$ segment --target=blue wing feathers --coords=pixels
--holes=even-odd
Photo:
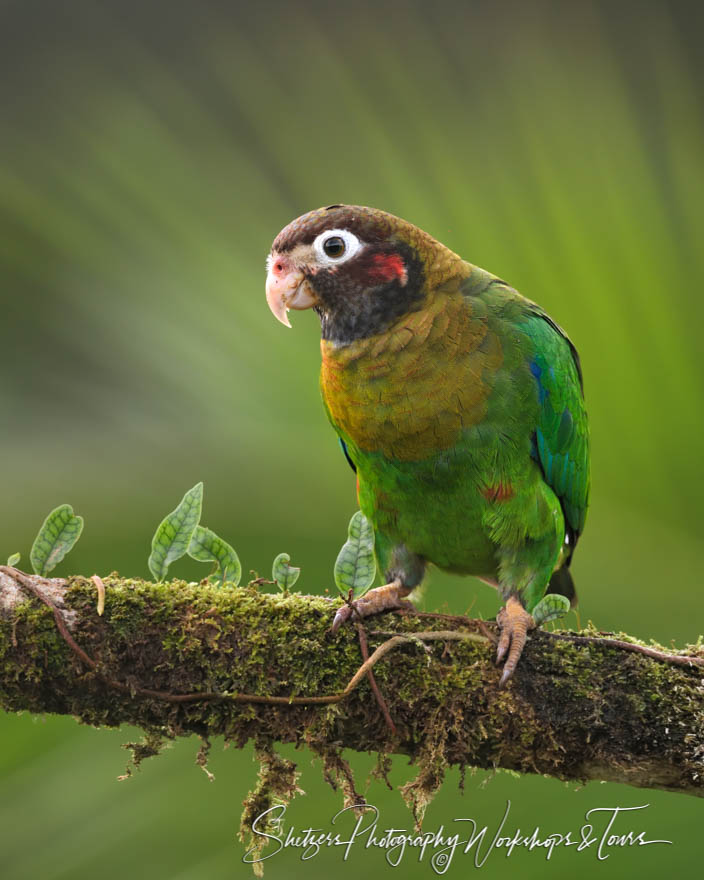
[[[339,444],[348,463],[354,472],[356,473],[357,469],[348,451],[347,446],[342,437],[338,437]]]

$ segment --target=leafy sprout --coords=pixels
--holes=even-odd
[[[148,566],[155,580],[160,581],[166,578],[170,564],[177,560],[187,553],[194,532],[199,523],[202,509],[203,483],[199,482],[185,494],[177,507],[162,520],[152,540],[152,551],[148,561]]]
[[[570,611],[570,601],[565,596],[558,594],[548,594],[536,605],[532,612],[535,623],[539,626],[549,621],[563,617]]]
[[[216,569],[220,587],[226,583],[231,583],[236,586],[239,584],[241,576],[241,565],[237,554],[233,548],[210,529],[197,524],[190,541],[187,552],[190,557],[198,561],[216,563]]]
[[[286,592],[294,586],[300,574],[301,569],[290,565],[290,556],[286,553],[280,553],[274,560],[272,568],[272,578],[276,583],[282,592]]]
[[[51,511],[45,520],[36,537],[30,552],[30,562],[35,573],[41,576],[46,576],[60,563],[77,542],[82,532],[84,522],[82,517],[74,515],[72,506],[63,504]],[[19,561],[19,555],[15,554],[17,561]]]
[[[334,579],[339,590],[346,594],[351,590],[355,598],[360,597],[370,588],[374,581],[376,574],[376,564],[374,556],[374,532],[371,524],[361,511],[357,511],[351,518],[348,528],[348,539],[339,552],[334,568]]]

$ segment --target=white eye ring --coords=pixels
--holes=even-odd
[[[345,229],[329,229],[317,236],[313,243],[313,248],[318,261],[322,265],[328,266],[337,265],[346,262],[357,254],[364,245],[353,233]],[[338,237],[343,240],[345,247],[344,252],[338,257],[331,257],[326,254],[324,249],[324,245],[329,239],[334,237]]]

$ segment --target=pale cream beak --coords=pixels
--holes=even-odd
[[[302,310],[310,308],[315,305],[317,301],[302,271],[291,267],[286,259],[273,257],[270,261],[266,284],[266,297],[268,305],[273,315],[285,326],[291,327],[287,314],[289,309]]]

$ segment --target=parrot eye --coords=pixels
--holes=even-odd
[[[323,249],[326,255],[332,259],[336,259],[343,256],[346,248],[344,240],[338,236],[332,236],[323,241]]]
[[[353,233],[343,229],[332,229],[320,234],[313,243],[313,249],[320,263],[327,266],[335,265],[347,261],[361,249],[362,243]]]

